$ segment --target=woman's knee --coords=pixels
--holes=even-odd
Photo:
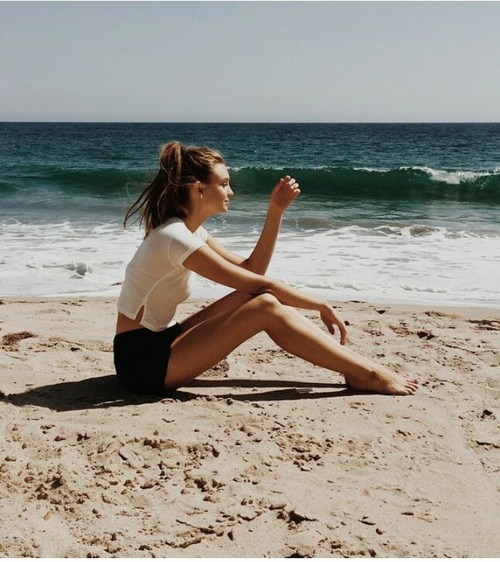
[[[285,309],[285,308],[281,303],[274,295],[268,293],[264,293],[254,297],[251,302],[253,309],[267,318],[274,318],[282,315]]]

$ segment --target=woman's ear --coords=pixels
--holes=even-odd
[[[203,196],[204,190],[203,184],[199,181],[196,181],[195,186],[196,194],[201,197]]]

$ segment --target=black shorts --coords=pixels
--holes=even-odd
[[[134,393],[145,394],[155,394],[166,395],[164,384],[172,344],[182,331],[178,323],[162,331],[155,332],[145,328],[129,331],[116,335],[113,342],[114,362],[116,373],[123,386]]]

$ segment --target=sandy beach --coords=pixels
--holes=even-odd
[[[412,397],[391,397],[348,391],[341,377],[310,365],[277,349],[265,334],[259,335],[188,387],[165,399],[135,397],[121,391],[113,373],[111,345],[115,321],[115,298],[10,299],[3,298],[0,305],[1,372],[0,395],[0,556],[9,557],[500,557],[499,531],[500,359],[498,348],[500,317],[498,310],[380,305],[358,302],[337,304],[349,327],[349,346],[393,368],[419,377],[421,389]],[[181,318],[204,305],[192,300],[181,307]]]

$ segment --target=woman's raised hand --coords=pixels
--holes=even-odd
[[[270,205],[274,206],[284,212],[289,206],[300,194],[299,183],[288,175],[280,179],[273,190],[270,197]]]

